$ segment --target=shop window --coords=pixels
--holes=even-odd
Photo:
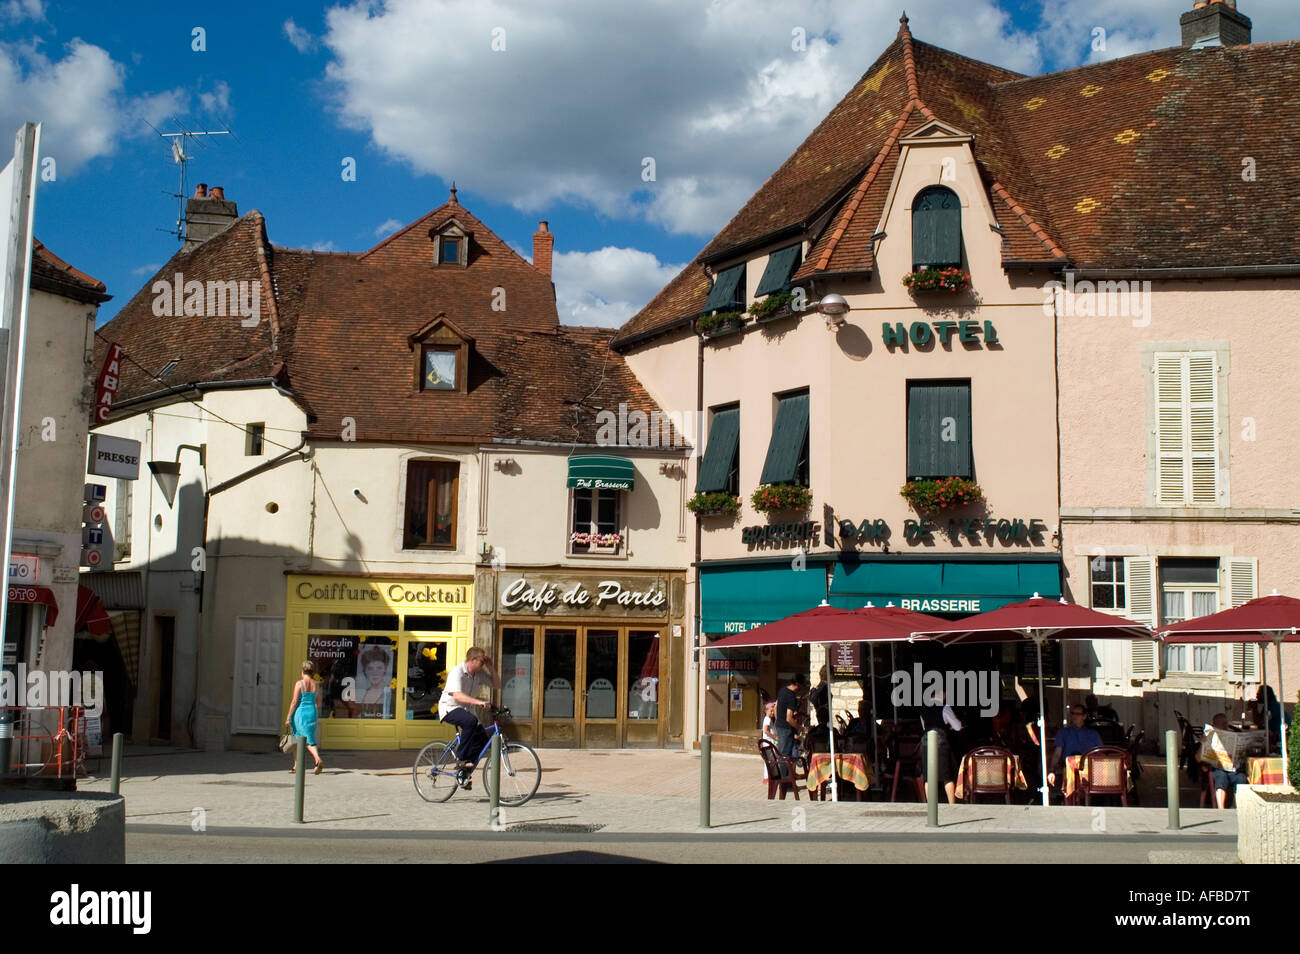
[[[531,720],[533,707],[534,645],[534,634],[531,628],[507,627],[502,629],[501,646],[501,691],[502,707],[511,709],[513,720],[526,722]]]
[[[418,460],[407,463],[407,474],[403,546],[407,549],[426,548],[455,549],[457,538],[458,477],[459,467],[457,463]]]
[[[627,675],[628,685],[628,719],[654,720],[658,719],[660,635],[656,632],[630,631],[628,637],[628,654]]]
[[[952,190],[942,187],[930,187],[919,193],[913,203],[912,216],[913,240],[913,269],[959,267],[962,263],[961,200]]]
[[[973,478],[971,407],[971,390],[969,380],[956,381],[908,381],[907,388],[907,476],[908,481],[949,477]]]
[[[1218,611],[1219,583],[1218,561],[1213,559],[1160,559],[1158,569],[1160,592],[1160,622],[1162,626],[1212,614]],[[1221,672],[1218,643],[1201,644],[1172,644],[1165,647],[1165,668],[1167,672],[1193,673],[1217,675]]]
[[[1156,501],[1157,505],[1216,506],[1220,504],[1218,484],[1219,430],[1217,372],[1217,357],[1215,352],[1157,352],[1153,360],[1156,461]]]
[[[320,718],[345,719],[394,719],[396,692],[396,645],[391,637],[367,634],[341,633],[313,633],[308,636],[308,659],[315,664],[323,702]]]
[[[701,493],[722,492],[739,495],[739,404],[713,409],[708,436],[708,443],[698,471],[696,491]]]
[[[1099,609],[1122,611],[1127,608],[1127,600],[1125,570],[1125,562],[1123,558],[1098,557],[1090,561],[1092,608]]]
[[[809,392],[807,390],[776,396],[777,404],[772,435],[760,480],[760,484],[789,484],[805,487],[810,486],[809,457]]]
[[[623,491],[611,490],[585,490],[575,489],[572,493],[572,520],[570,538],[570,554],[616,554],[623,551],[626,535],[623,526]]]

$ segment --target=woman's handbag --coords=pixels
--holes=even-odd
[[[295,754],[297,745],[297,737],[290,731],[282,735],[279,740],[279,749],[286,754]]]

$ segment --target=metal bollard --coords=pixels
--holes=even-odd
[[[120,793],[121,765],[123,742],[124,738],[122,732],[114,733],[112,741],[111,764],[110,793],[116,795]]]
[[[926,733],[927,750],[926,754],[927,764],[927,819],[926,828],[939,828],[938,813],[938,794],[940,786],[938,731],[931,730]]]
[[[1166,732],[1166,769],[1168,812],[1168,821],[1167,828],[1171,830],[1180,830],[1180,805],[1179,762],[1180,741],[1178,732],[1171,729]]]
[[[701,739],[701,769],[700,792],[700,817],[699,828],[708,830],[711,826],[710,816],[711,800],[711,735],[705,734]]]
[[[303,824],[305,785],[305,777],[307,773],[305,768],[306,748],[306,736],[298,736],[296,740],[297,745],[296,749],[295,762],[297,769],[295,777],[294,823]]]
[[[6,707],[0,707],[0,777],[8,776],[10,770],[11,750],[11,743],[14,730],[13,721],[13,710]]]
[[[490,781],[489,804],[490,810],[489,825],[492,830],[501,830],[499,805],[500,799],[501,740],[500,733],[492,735],[490,747],[489,762],[489,773]]]

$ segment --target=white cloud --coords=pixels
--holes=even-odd
[[[340,251],[333,241],[328,240],[326,241],[320,241],[313,243],[310,247],[312,251],[323,252],[335,252]]]
[[[378,147],[422,173],[434,174],[531,212],[559,202],[586,207],[605,217],[648,220],[671,231],[712,235],[794,149],[893,40],[898,11],[897,0],[824,0],[798,9],[770,0],[610,5],[602,0],[577,0],[553,7],[517,0],[487,0],[473,5],[432,4],[418,0],[359,1],[328,10],[322,42],[332,54],[325,73],[342,124],[367,133]],[[953,30],[951,0],[915,0],[907,4],[915,36],[1016,70],[1035,69],[1042,54],[1035,38],[1018,31],[993,0],[964,0],[961,30]],[[656,181],[642,181],[642,158],[655,158]],[[791,49],[794,28],[806,31],[806,50]],[[492,50],[495,29],[504,30],[505,51]]]
[[[132,270],[132,274],[138,276],[155,274],[161,267],[161,263],[150,263],[138,267]]]
[[[0,19],[16,22],[26,19],[45,21],[45,3],[41,0],[8,0],[0,5]]]
[[[217,81],[212,92],[199,93],[199,99],[205,111],[221,116],[227,116],[230,111],[230,86],[224,81]]]
[[[309,32],[296,25],[293,19],[289,18],[283,23],[283,29],[286,37],[299,53],[307,54],[316,44],[316,40]]]
[[[42,154],[55,157],[61,170],[74,170],[91,158],[112,154],[123,136],[153,135],[139,120],[146,119],[156,123],[170,113],[183,112],[187,97],[179,89],[141,96],[128,96],[124,90],[125,69],[101,48],[75,38],[66,46],[64,58],[52,61],[32,44],[0,45],[0,129],[16,129],[22,122],[34,119],[43,122]]]
[[[561,323],[615,328],[622,325],[682,269],[683,264],[663,264],[651,253],[632,248],[606,247],[596,251],[556,253],[553,257],[552,275],[556,288],[557,308]]]
[[[404,225],[404,223],[394,218],[389,218],[375,228],[374,233],[375,237],[385,237],[391,234]]]

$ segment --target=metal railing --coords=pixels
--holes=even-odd
[[[86,774],[85,761],[87,747],[85,709],[79,706],[2,707],[0,719],[12,725],[9,763],[5,771],[32,777],[71,778]]]

